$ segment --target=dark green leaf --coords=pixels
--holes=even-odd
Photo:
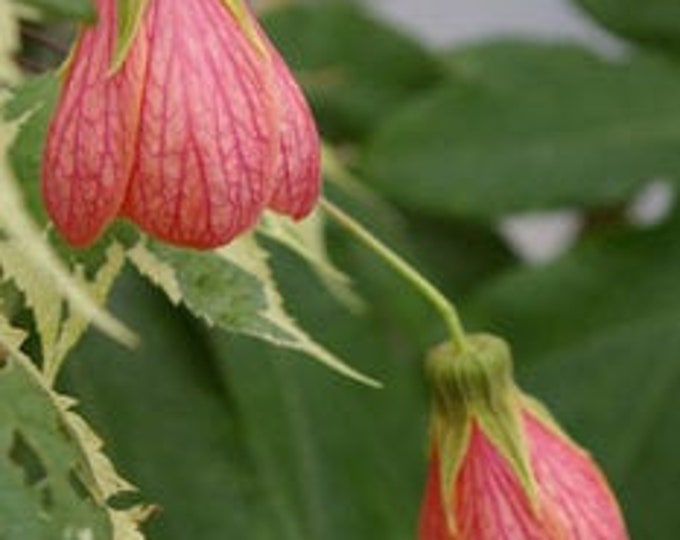
[[[680,72],[674,66],[639,56],[619,63],[608,62],[574,46],[553,46],[516,42],[500,42],[461,51],[453,57],[453,68],[459,76],[385,122],[369,145],[364,162],[367,180],[406,207],[419,208],[438,215],[494,219],[509,213],[574,205],[593,206],[614,204],[627,200],[645,180],[660,176],[675,177],[680,170],[680,154],[677,150],[680,133]]]
[[[6,103],[3,116],[10,121],[21,121],[18,132],[9,152],[10,162],[23,191],[25,203],[32,216],[43,225],[47,220],[40,189],[40,184],[42,157],[48,126],[58,94],[59,88],[57,75],[52,72],[30,80],[16,90],[10,100]]]
[[[680,295],[674,294],[678,283],[676,277],[680,269],[680,242],[676,242],[680,229],[673,223],[658,230],[635,232],[616,232],[588,242],[556,262],[536,269],[511,272],[498,281],[489,285],[473,304],[475,317],[495,321],[493,331],[500,331],[509,337],[518,336],[522,343],[520,353],[525,362],[541,351],[568,346],[578,341],[586,341],[610,330],[621,330],[630,325],[649,320],[673,318],[680,313]],[[548,311],[555,315],[546,318]],[[534,328],[541,328],[542,332],[535,332]],[[521,339],[530,334],[532,339]]]
[[[283,300],[269,265],[269,253],[260,247],[252,237],[243,237],[226,248],[211,252],[199,252],[174,248],[155,242],[149,244],[149,251],[142,255],[145,263],[140,266],[153,282],[161,286],[175,302],[181,301],[199,318],[210,324],[222,329],[262,339],[277,346],[304,352],[314,359],[344,375],[372,386],[379,385],[376,381],[356,371],[312,339],[285,310]]]
[[[583,8],[608,29],[626,38],[672,51],[675,53],[680,52],[680,3],[674,0],[574,0]]]
[[[93,7],[93,2],[90,0],[14,0],[14,1],[32,6],[41,9],[42,12],[49,17],[58,18],[64,18],[82,20],[93,21],[95,17],[95,13]]]
[[[113,308],[126,316],[143,337],[141,347],[132,353],[93,333],[85,339],[66,368],[67,379],[78,391],[88,415],[100,429],[115,459],[134,479],[146,499],[158,504],[161,510],[148,526],[148,538],[153,539],[173,539],[276,538],[276,531],[270,528],[265,504],[266,496],[259,485],[244,444],[243,432],[229,394],[222,386],[211,366],[212,353],[187,317],[168,303],[160,294],[128,274],[117,288],[112,301]]]
[[[267,336],[274,340],[286,340],[294,338],[263,316],[268,308],[268,300],[265,294],[264,288],[258,278],[232,262],[213,253],[182,250],[154,242],[150,245],[153,252],[172,267],[176,273],[182,294],[183,301],[194,314],[227,330]]]
[[[89,417],[101,428],[117,461],[129,472],[148,499],[158,502],[162,510],[148,528],[150,540],[246,538],[254,540],[315,538],[336,539],[412,539],[418,508],[425,458],[426,401],[422,393],[418,362],[404,349],[387,346],[377,325],[343,313],[320,286],[310,291],[311,274],[295,269],[288,284],[305,293],[305,322],[346,353],[361,359],[363,368],[376,370],[390,383],[385,391],[376,391],[335,376],[307,362],[299,362],[294,353],[267,348],[246,339],[214,335],[211,341],[182,315],[137,280],[124,279],[114,296],[114,306],[145,337],[141,349],[133,355],[92,333],[67,368],[69,382],[78,392]]]
[[[301,81],[307,90],[317,113],[325,136],[340,137],[352,137],[361,136],[373,128],[375,122],[393,113],[406,99],[431,86],[441,79],[444,69],[437,59],[412,40],[368,16],[357,5],[338,1],[326,3],[298,3],[269,13],[264,19],[264,24],[286,59],[299,74]]]

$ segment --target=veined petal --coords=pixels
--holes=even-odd
[[[278,114],[274,98],[272,61],[251,43],[230,11],[218,0],[153,0],[141,25],[150,46],[145,92],[142,102],[136,159],[123,212],[147,232],[172,243],[199,248],[211,248],[226,243],[255,223],[271,195],[279,137],[276,129]]]
[[[447,514],[442,496],[443,490],[441,474],[440,457],[435,449],[430,457],[430,463],[423,502],[422,502],[419,525],[419,533],[418,538],[422,540],[455,540],[455,535],[454,530],[447,521]]]
[[[452,538],[470,540],[567,540],[549,529],[533,508],[515,473],[509,464],[477,425],[473,425],[468,451],[460,470],[456,484],[456,503],[455,514],[458,536]]]
[[[320,157],[320,141],[315,122],[305,97],[286,64],[274,47],[269,44],[274,62],[280,114],[280,144],[275,177],[276,188],[268,205],[275,211],[289,215],[296,219],[301,219],[310,213],[318,200],[321,184]]]
[[[553,535],[534,510],[514,471],[475,422],[471,428],[469,443],[455,482],[450,489],[455,490],[455,507],[452,513],[446,511],[443,496],[439,460],[436,449],[433,453],[420,519],[419,539],[425,540],[563,540],[560,536]]]
[[[628,540],[625,525],[616,501],[598,467],[585,452],[552,426],[525,410],[522,421],[530,450],[532,467],[538,486],[538,508],[533,508],[515,472],[477,423],[473,422],[469,443],[454,484],[450,489],[455,490],[455,506],[452,513],[447,512],[443,500],[439,459],[436,449],[433,453],[420,519],[419,539],[424,540]]]
[[[48,211],[58,230],[74,246],[84,246],[90,244],[117,214],[125,196],[134,153],[139,107],[143,86],[142,74],[146,60],[146,50],[142,42],[135,42],[128,53],[124,66],[113,75],[109,72],[116,39],[116,0],[96,0],[99,19],[97,25],[84,30],[69,61],[59,102],[48,131],[42,171],[42,188]]]
[[[510,349],[504,341],[489,335],[472,335],[467,338],[467,351],[452,349],[449,343],[433,349],[428,358],[428,374],[434,389],[432,434],[433,452],[427,485],[420,516],[419,540],[628,540],[626,528],[617,503],[603,475],[587,454],[564,434],[545,408],[537,401],[521,393],[513,381]]]
[[[624,540],[628,538],[618,504],[600,470],[587,453],[549,426],[530,414],[524,413],[524,422],[531,453],[534,472],[536,476],[546,513],[554,523],[560,523],[565,533],[561,538],[572,540]]]

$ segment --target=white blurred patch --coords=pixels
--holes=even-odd
[[[95,540],[93,530],[84,528],[82,529],[78,529],[71,527],[67,527],[64,531],[62,536],[63,540]]]
[[[581,229],[582,219],[578,212],[566,210],[554,212],[539,212],[515,216],[503,219],[499,227],[499,232],[516,254],[528,263],[538,264],[547,262],[554,259],[563,253],[574,243]]]
[[[562,39],[571,39],[591,45],[605,53],[620,51],[622,44],[599,27],[580,10],[567,0],[363,0],[364,4],[408,31],[413,32],[434,46],[446,46],[490,36],[507,35],[529,35],[541,38]]]
[[[627,211],[627,216],[631,223],[643,227],[650,227],[658,224],[665,220],[671,212],[676,201],[677,195],[671,183],[667,181],[658,180],[649,183],[636,197],[630,205]]]

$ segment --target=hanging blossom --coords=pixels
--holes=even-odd
[[[124,19],[116,0],[95,0],[99,23],[83,30],[66,66],[60,98],[49,129],[43,163],[42,186],[47,209],[59,232],[74,246],[90,245],[116,217],[125,217],[153,236],[174,244],[205,249],[225,244],[253,226],[266,208],[301,219],[314,208],[320,189],[320,147],[316,126],[302,93],[286,66],[243,0],[149,0],[136,4],[136,26],[131,38],[121,43],[119,19]]]
[[[421,510],[419,540],[627,540],[628,536],[618,505],[603,475],[587,453],[571,441],[539,403],[521,393],[513,382],[510,352],[504,342],[491,336],[473,336],[470,340],[470,351],[463,355],[453,353],[450,346],[444,346],[434,351],[429,361],[429,369],[435,393],[432,432],[433,440],[429,473]]]

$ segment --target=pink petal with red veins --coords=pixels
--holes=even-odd
[[[270,45],[275,64],[277,88],[281,118],[280,131],[281,139],[275,179],[277,186],[269,205],[274,210],[291,216],[296,219],[301,219],[310,213],[318,200],[321,184],[320,157],[320,142],[315,122],[303,93],[283,60],[275,49]]]
[[[562,538],[573,540],[624,540],[628,538],[624,522],[615,499],[598,467],[585,452],[532,416],[526,412],[524,419],[535,474],[546,513],[550,515],[553,521],[561,523],[566,533]]]
[[[145,63],[145,51],[143,44],[135,43],[130,52],[124,67],[114,76],[110,76],[110,64],[114,48],[116,23],[115,0],[97,0],[96,4],[99,14],[99,24],[84,31],[71,58],[58,105],[49,128],[42,167],[42,189],[48,211],[57,228],[70,244],[77,246],[89,245],[115,217],[124,199],[134,152],[134,134],[137,130],[138,110],[142,89],[141,72]]]
[[[422,503],[419,524],[419,531],[418,538],[421,540],[455,540],[455,538],[448,529],[442,496],[441,473],[439,458],[435,450],[431,457],[424,499]]]
[[[529,500],[515,474],[506,460],[477,425],[473,425],[469,446],[456,482],[456,504],[455,513],[459,536],[451,538],[466,540],[555,540],[563,538],[547,528],[545,524],[532,509]]]
[[[209,248],[224,244],[254,225],[271,195],[278,139],[275,129],[278,118],[273,93],[271,60],[264,57],[248,39],[232,15],[219,0],[152,0],[142,28],[149,43],[149,62],[138,137],[137,156],[123,212],[149,233],[172,243],[199,248]]]
[[[628,540],[628,535],[616,501],[599,469],[586,453],[548,425],[527,412],[523,416],[524,427],[529,448],[532,467],[537,483],[538,511],[533,511],[528,498],[509,464],[479,427],[473,424],[469,444],[455,482],[455,506],[452,517],[456,527],[455,532],[448,529],[442,496],[441,469],[436,452],[431,462],[428,481],[421,511],[419,536],[420,540]]]

